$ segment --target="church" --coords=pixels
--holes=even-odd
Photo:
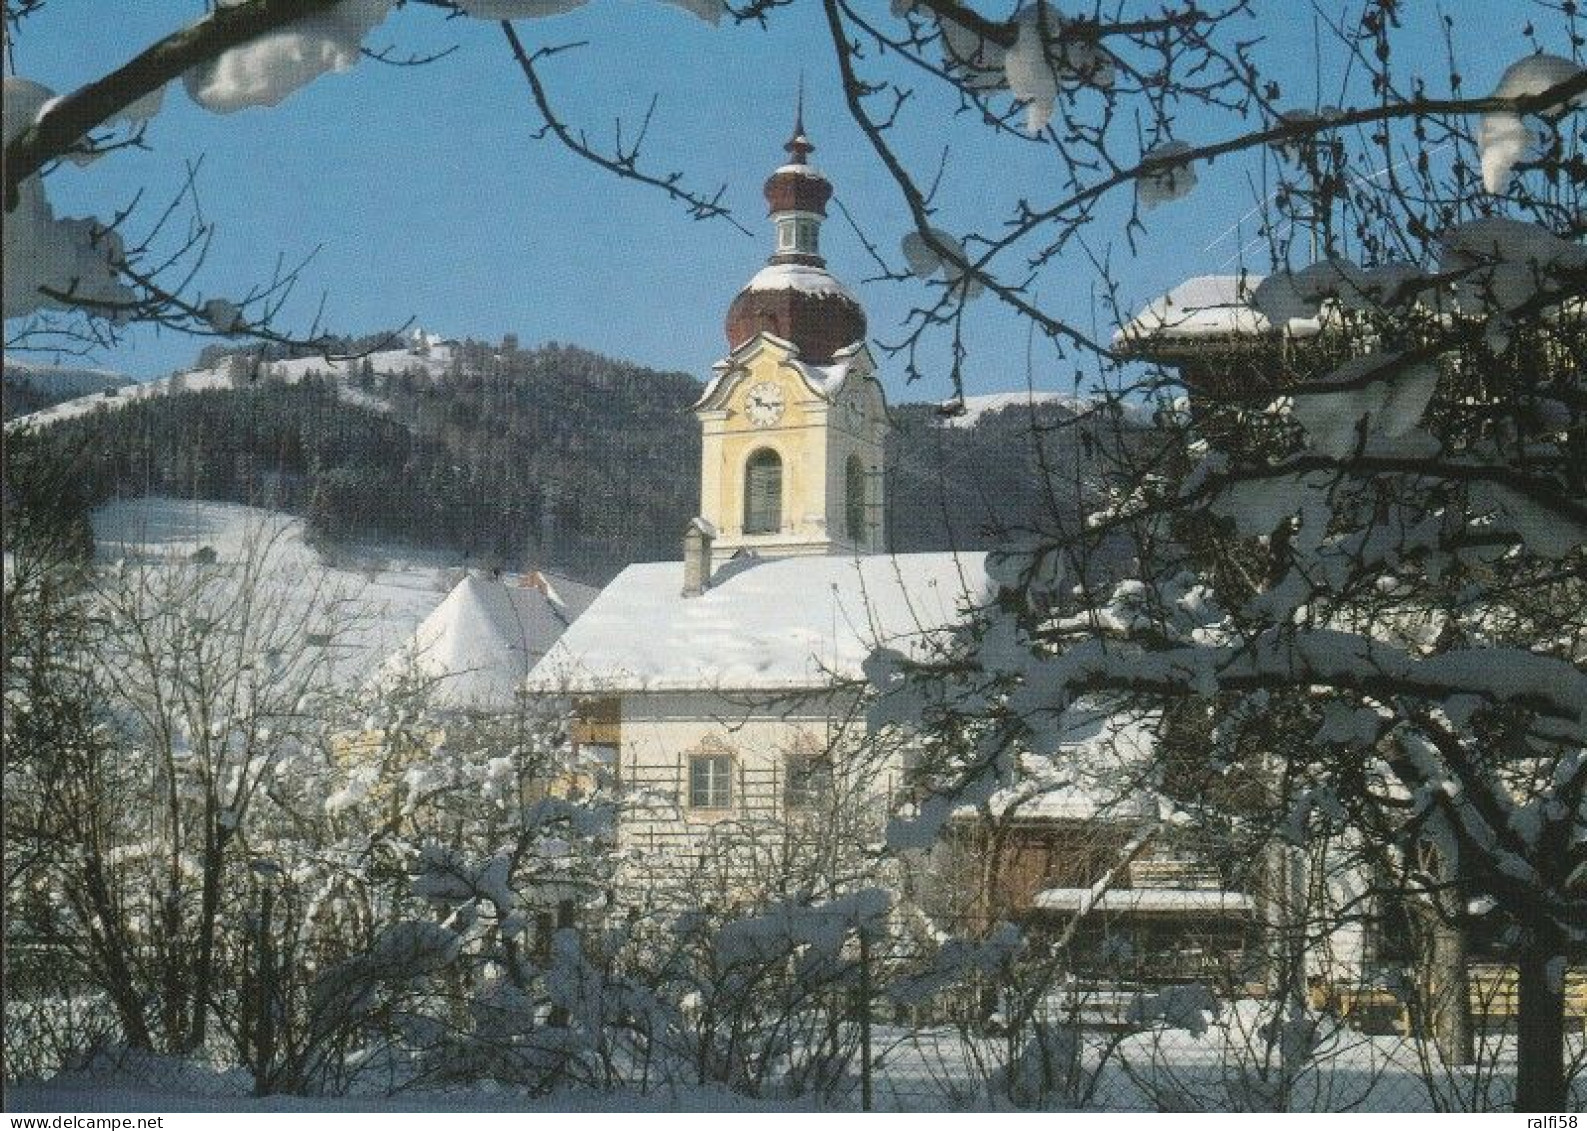
[[[826,268],[819,241],[832,186],[810,161],[813,146],[799,123],[765,189],[776,240],[768,261],[733,298],[726,315],[727,349],[693,408],[702,436],[698,512],[682,532],[679,560],[629,565],[549,645],[524,682],[530,694],[570,703],[579,764],[603,766],[619,797],[618,847],[626,862],[617,900],[628,910],[673,900],[691,906],[821,892],[864,881],[888,815],[913,797],[910,770],[925,757],[916,740],[873,741],[866,734],[864,663],[878,647],[926,659],[995,595],[984,552],[890,553],[885,539],[887,403],[865,340],[866,316],[856,297]],[[1115,720],[1083,717],[1058,757],[1067,770],[1059,779],[1012,786],[992,799],[993,826],[967,808],[913,877],[895,877],[930,917],[979,931],[1008,916],[1051,931],[1087,914],[1158,949],[1175,949],[1190,928],[1200,949],[1237,950],[1253,912],[1249,896],[1228,892],[1160,837],[1114,866],[1142,815],[1116,809],[1121,758],[1149,758],[1149,737],[1115,735]],[[1100,899],[1092,888],[1104,874],[1118,891]],[[1174,945],[1150,941],[1166,931]]]
[[[740,883],[778,887],[787,876],[748,877],[746,866],[780,872],[811,860],[797,833],[819,825],[827,848],[839,808],[856,818],[855,837],[873,841],[906,769],[907,753],[867,751],[860,766],[862,663],[877,647],[924,650],[989,597],[983,553],[888,554],[885,543],[887,404],[865,336],[866,316],[855,296],[827,270],[819,240],[833,186],[810,161],[813,148],[800,120],[785,148],[789,157],[764,184],[775,241],[769,260],[735,296],[726,314],[727,350],[693,408],[702,436],[699,511],[683,531],[681,560],[631,565],[610,583],[536,664],[526,681],[530,693],[570,698],[579,753],[606,765],[622,800],[618,845],[650,875],[666,873],[691,886],[732,856]]]

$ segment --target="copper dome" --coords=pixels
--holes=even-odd
[[[865,338],[867,326],[865,314],[858,301],[823,268],[800,264],[771,265],[756,276],[733,300],[726,317],[726,334],[730,350],[735,350],[764,331],[797,345],[802,360],[817,364],[827,364],[839,350]]]
[[[781,167],[770,176],[763,187],[770,214],[792,211],[811,213],[826,216],[825,207],[832,194],[832,185],[813,168],[801,162]]]
[[[833,187],[807,160],[814,147],[803,130],[802,99],[792,138],[784,145],[790,159],[765,182],[765,196],[779,231],[778,248],[765,266],[734,299],[727,313],[725,330],[730,350],[736,350],[764,331],[796,345],[803,360],[824,365],[841,349],[864,340],[867,319],[856,297],[827,271],[818,250],[818,232]]]

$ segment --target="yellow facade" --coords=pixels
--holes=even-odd
[[[885,402],[865,349],[858,348],[835,379],[836,365],[812,371],[799,364],[795,348],[765,333],[735,352],[695,411],[702,427],[701,516],[716,528],[715,557],[719,563],[743,549],[769,556],[881,552],[885,547],[885,486],[883,468],[886,421]],[[780,462],[780,521],[775,532],[745,531],[747,469],[752,458],[764,451],[774,452]],[[774,418],[764,405],[776,404]]]

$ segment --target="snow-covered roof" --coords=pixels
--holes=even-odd
[[[404,672],[436,680],[435,695],[440,706],[481,710],[510,709],[524,677],[598,595],[596,589],[568,579],[535,573],[521,577],[472,574],[464,578],[421,624],[405,647],[385,661],[380,676],[389,677]]]
[[[1252,897],[1244,893],[1197,889],[1147,888],[1112,888],[1098,895],[1092,888],[1054,888],[1041,891],[1034,897],[1033,905],[1037,910],[1074,912],[1094,910],[1118,913],[1246,913],[1254,908]]]
[[[616,577],[530,674],[527,686],[536,691],[793,690],[824,688],[835,678],[858,678],[863,660],[880,644],[908,652],[921,652],[947,628],[961,621],[968,606],[988,599],[984,554],[943,552],[887,556],[815,556],[728,563],[702,594],[684,598],[682,562],[635,564]]]
[[[1269,334],[1276,332],[1273,323],[1252,305],[1251,296],[1264,277],[1247,274],[1237,275],[1207,275],[1188,278],[1148,304],[1114,336],[1115,344],[1153,340],[1176,340]],[[1316,334],[1320,328],[1316,319],[1289,319],[1283,328],[1289,334],[1303,336]]]
[[[859,300],[840,281],[824,268],[802,263],[777,263],[768,265],[757,272],[743,289],[753,291],[795,290],[814,295],[834,295],[843,297],[857,304]]]
[[[868,372],[874,367],[869,358],[867,348],[863,342],[856,342],[839,350],[828,364],[818,365],[805,362],[795,358],[791,363],[801,374],[807,383],[819,390],[829,399],[837,394],[858,362],[861,369]]]
[[[794,173],[810,178],[824,181],[828,179],[819,169],[812,165],[801,163],[787,163],[780,166],[773,171],[773,175]]]

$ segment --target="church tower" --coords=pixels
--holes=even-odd
[[[819,237],[833,187],[808,160],[814,147],[804,132],[801,112],[786,148],[788,161],[772,173],[764,188],[777,243],[767,263],[735,297],[725,318],[729,355],[714,366],[715,375],[694,408],[702,430],[700,521],[690,527],[693,552],[709,537],[713,566],[745,551],[764,556],[877,553],[885,548],[884,452],[887,423],[885,402],[865,340],[866,318],[857,298],[826,270]]]

